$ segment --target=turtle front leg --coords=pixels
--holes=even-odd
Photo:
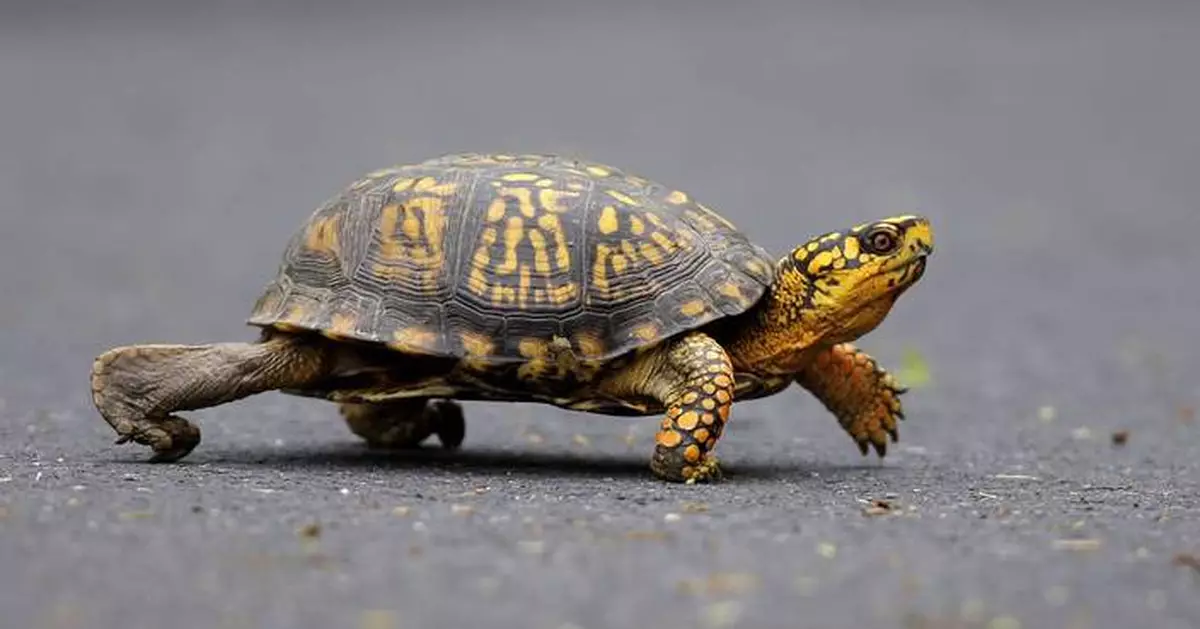
[[[360,403],[340,403],[339,410],[351,431],[366,441],[369,447],[384,449],[409,449],[418,447],[424,440],[436,433],[444,449],[457,449],[465,437],[465,422],[462,407],[452,400],[440,399],[414,398],[386,402]]]
[[[204,345],[139,345],[114,348],[94,359],[91,376],[92,397],[97,410],[119,435],[117,443],[136,442],[153,448],[152,462],[175,461],[187,455],[200,441],[200,430],[190,422],[172,414],[177,411],[202,409],[233,401],[269,390],[304,387],[318,380],[330,369],[332,360],[321,348],[290,337],[278,337],[256,343],[224,343]]]
[[[734,375],[730,360],[723,347],[708,335],[699,332],[689,334],[657,351],[642,356],[607,384],[608,391],[618,396],[645,395],[658,399],[667,410],[655,439],[656,445],[649,465],[655,475],[667,481],[692,483],[719,479],[721,475],[718,463],[712,452],[723,431],[733,400]]]
[[[847,342],[832,347],[815,356],[811,364],[796,378],[796,382],[815,396],[835,416],[842,427],[854,440],[862,454],[866,455],[872,445],[880,459],[886,455],[889,435],[893,442],[898,441],[898,421],[904,418],[900,397],[906,390],[898,385],[893,376],[880,367],[875,359]]]

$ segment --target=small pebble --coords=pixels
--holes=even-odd
[[[664,522],[677,522],[681,520],[681,515],[677,513],[668,513],[664,515]]]
[[[831,559],[835,557],[837,552],[837,547],[831,543],[823,542],[818,545],[817,550],[818,554],[827,559]]]

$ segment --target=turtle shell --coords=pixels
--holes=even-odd
[[[315,331],[334,339],[386,344],[397,351],[499,362],[520,362],[545,351],[548,343],[569,342],[576,355],[603,361],[750,308],[763,294],[773,278],[774,261],[728,221],[683,193],[606,165],[548,155],[456,154],[370,173],[321,206],[287,244],[278,273],[255,304],[249,324],[293,331]]]

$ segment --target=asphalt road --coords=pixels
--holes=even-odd
[[[229,3],[171,8],[114,3],[3,4],[0,29],[0,628],[281,627],[568,629],[647,627],[1188,629],[1200,626],[1200,571],[1172,561],[1200,551],[1200,356],[1199,217],[1200,5],[1194,2],[886,3],[694,2],[546,3],[346,3],[342,9]],[[862,457],[818,403],[800,391],[737,406],[719,450],[729,478],[711,487],[656,483],[646,469],[655,422],[597,417],[526,405],[470,404],[467,447],[454,457],[367,454],[325,403],[271,394],[193,414],[206,440],[178,465],[147,465],[142,448],[119,445],[87,401],[89,359],[114,344],[250,339],[243,321],[291,232],[319,202],[368,169],[460,150],[570,151],[647,174],[700,196],[777,253],[817,232],[882,215],[919,210],[935,220],[939,246],[925,279],[862,344],[913,385],[900,443],[883,462]],[[863,514],[875,498],[894,506],[886,515]]]

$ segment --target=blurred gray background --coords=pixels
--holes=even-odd
[[[1200,582],[1171,558],[1200,550],[1200,431],[1196,421],[1200,285],[1200,2],[709,1],[350,2],[6,2],[0,10],[0,626],[391,627],[902,627],[1200,627]],[[144,466],[141,450],[111,446],[113,435],[91,409],[86,387],[90,358],[114,344],[251,339],[243,322],[289,236],[318,204],[365,171],[455,151],[566,152],[604,161],[690,191],[777,254],[819,232],[890,214],[920,211],[934,219],[939,247],[925,279],[863,345],[914,385],[899,445],[883,463],[861,457],[820,406],[800,391],[738,407],[719,450],[732,478],[715,487],[663,487],[645,473],[654,422],[615,420],[524,405],[470,405],[467,450],[452,459],[402,460],[363,453],[326,404],[272,394],[195,414],[206,441],[179,466]],[[887,497],[900,514],[865,519],[862,501]],[[310,521],[324,524],[319,540],[298,540],[294,531]],[[1130,431],[1124,448],[1109,444],[1113,430]]]

